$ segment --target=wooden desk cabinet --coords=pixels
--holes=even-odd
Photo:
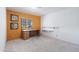
[[[31,37],[35,36],[39,36],[40,35],[40,31],[38,30],[34,30],[30,31],[22,31],[21,38],[25,40]]]

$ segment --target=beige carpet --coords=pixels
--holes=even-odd
[[[5,49],[6,52],[75,52],[79,51],[79,45],[74,44],[60,40],[53,38],[52,39],[47,37],[41,36],[39,37],[34,37],[30,38],[27,40],[18,39],[10,41],[8,41]]]

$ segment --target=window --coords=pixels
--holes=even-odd
[[[29,19],[27,20],[23,18],[22,21],[22,29],[31,28],[32,28],[32,21]]]

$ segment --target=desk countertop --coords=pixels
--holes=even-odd
[[[24,31],[33,31],[37,29],[23,29],[25,30],[21,30]]]

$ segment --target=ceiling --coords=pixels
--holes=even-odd
[[[8,10],[16,11],[25,13],[29,13],[29,14],[41,16],[47,14],[51,12],[56,12],[64,9],[68,9],[65,7],[39,7],[35,8],[31,7],[7,7]]]

